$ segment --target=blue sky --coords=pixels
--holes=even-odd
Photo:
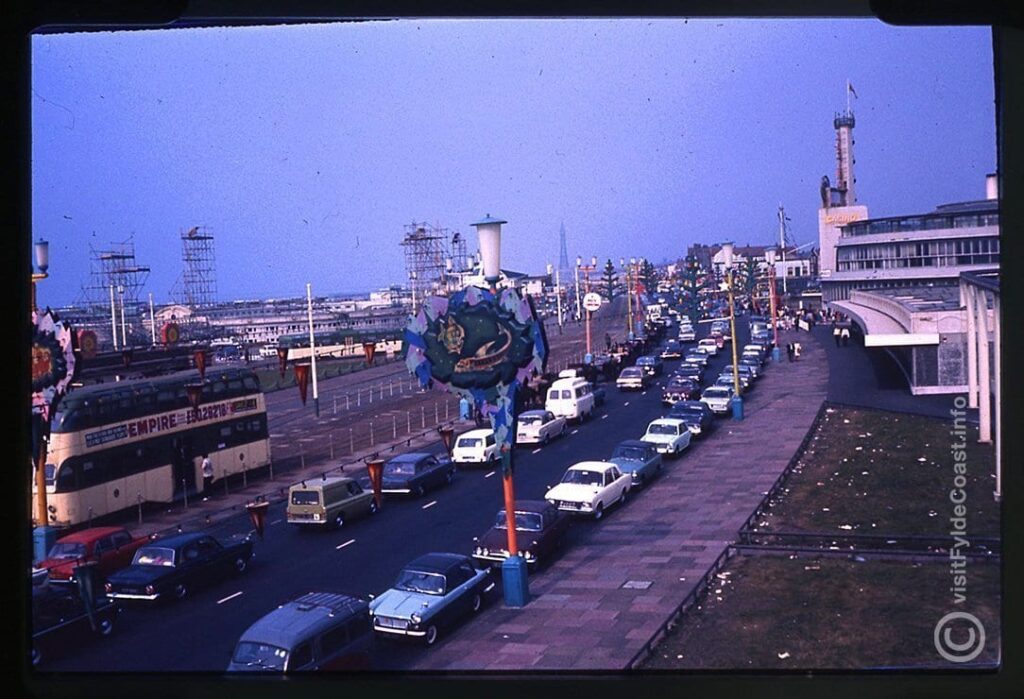
[[[570,257],[675,259],[693,242],[769,243],[777,234],[776,208],[783,203],[797,243],[816,241],[819,178],[835,176],[833,114],[846,106],[846,80],[854,85],[857,196],[874,218],[927,211],[939,204],[984,197],[984,175],[996,169],[996,151],[991,35],[986,27],[890,27],[874,20],[439,20],[37,35],[32,40],[33,237],[50,240],[51,277],[38,288],[41,306],[72,303],[89,280],[89,251],[133,239],[138,262],[153,268],[143,292],[163,304],[181,272],[180,231],[203,224],[215,235],[219,299],[303,296],[308,281],[316,294],[368,289],[404,281],[403,226],[415,220],[463,231],[476,249],[471,223],[488,212],[506,219],[502,266],[533,273],[558,260],[558,227],[564,220]]]

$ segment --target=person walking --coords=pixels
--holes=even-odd
[[[796,342],[794,345],[794,361],[799,359],[801,352],[802,347],[800,342]]]
[[[610,352],[612,343],[610,334],[606,332],[605,337],[606,351]]]
[[[204,486],[204,493],[207,493],[211,489],[214,478],[214,473],[211,460],[209,458],[208,454],[204,454],[203,457],[201,467]],[[203,502],[208,501],[208,496],[203,496]]]
[[[844,347],[848,345],[850,337],[850,333],[849,328],[843,326],[841,333],[842,344]]]
[[[836,347],[840,346],[841,333],[841,329],[839,328],[838,324],[834,322],[833,325],[833,335]]]
[[[786,348],[789,363],[794,361],[794,343],[787,343]]]

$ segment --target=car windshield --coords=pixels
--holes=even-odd
[[[661,423],[653,423],[648,428],[648,434],[663,435],[675,435],[679,433],[675,425]]]
[[[86,546],[82,543],[65,543],[57,542],[51,549],[47,558],[56,559],[75,559],[86,555]]]
[[[238,643],[233,658],[233,662],[240,665],[283,671],[289,653],[283,648],[263,643],[243,641]]]
[[[629,446],[617,446],[612,455],[612,459],[618,458],[623,459],[641,461],[645,459],[645,450],[639,447]]]
[[[133,564],[140,565],[148,565],[173,567],[175,564],[175,551],[171,548],[151,546],[146,546],[137,550],[133,560]]]
[[[314,505],[319,504],[319,495],[318,491],[294,491],[292,494],[291,503],[295,505]]]
[[[538,415],[524,415],[519,417],[519,423],[522,425],[539,425],[543,424],[542,416]]]
[[[719,398],[728,397],[728,390],[721,388],[713,387],[708,389],[703,392],[703,396],[707,398]]]
[[[389,476],[410,475],[414,475],[416,471],[415,463],[411,462],[390,462],[384,465],[383,475]]]
[[[403,569],[397,578],[394,588],[398,590],[423,593],[433,595],[443,595],[445,588],[445,577],[441,574],[410,569]]]
[[[515,512],[515,529],[518,531],[541,532],[543,527],[543,519],[541,513],[525,512]],[[495,521],[494,528],[501,529],[507,529],[506,511],[503,509],[498,512]]]
[[[628,367],[623,369],[620,376],[627,377],[633,377],[641,375],[641,369],[634,367]]]
[[[683,408],[675,408],[670,411],[673,417],[685,420],[688,419],[699,419],[703,412],[699,409],[690,407],[685,407]]]
[[[564,475],[561,481],[563,483],[588,485],[597,486],[601,486],[603,479],[603,474],[600,472],[585,470],[569,470]]]
[[[461,448],[472,448],[481,446],[483,444],[483,440],[479,438],[461,438],[458,442],[457,446]]]
[[[652,365],[655,364],[655,359],[652,357],[644,356],[637,359],[637,365],[640,366]]]

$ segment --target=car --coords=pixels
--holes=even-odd
[[[155,539],[137,550],[131,565],[109,576],[104,587],[107,597],[113,599],[156,601],[186,598],[193,589],[230,575],[244,574],[253,555],[253,545],[250,537],[224,546],[212,536],[201,532],[190,532]]]
[[[725,386],[735,388],[735,381],[732,371],[728,370],[723,370],[716,379],[713,386]],[[750,376],[741,372],[739,378],[740,388],[744,393],[749,388],[751,380]]]
[[[702,367],[706,367],[709,360],[709,353],[701,349],[694,349],[692,350],[688,350],[684,358],[684,361],[690,363],[697,364]]]
[[[456,466],[446,454],[437,455],[425,452],[410,452],[393,457],[383,465],[381,491],[385,494],[395,494],[421,496],[428,490],[449,484],[454,480]]]
[[[548,560],[563,541],[569,525],[569,516],[548,502],[541,500],[517,500],[514,512],[518,551],[529,566],[536,567],[543,561]],[[473,558],[486,564],[501,563],[509,556],[506,509],[502,508],[496,514],[493,526],[481,536],[474,538]]]
[[[709,334],[709,337],[715,340],[718,349],[723,349],[726,341],[725,335],[721,332],[714,331]]]
[[[632,389],[639,390],[643,390],[647,388],[650,382],[650,376],[640,367],[635,366],[623,368],[616,380],[616,387],[621,390]]]
[[[755,369],[740,362],[738,368],[741,378],[746,377],[748,382],[749,383],[753,383],[757,376]],[[721,374],[726,374],[731,376],[733,371],[733,365],[729,364],[722,369]]]
[[[763,366],[765,356],[763,352],[759,349],[754,350],[754,349],[749,350],[745,349],[740,356],[742,361],[748,359],[758,364],[758,366]]]
[[[739,364],[741,372],[745,366],[749,371],[755,380],[760,377],[761,371],[761,360],[751,356],[745,355],[740,357]]]
[[[551,439],[564,435],[567,427],[567,418],[556,416],[548,410],[529,410],[520,413],[517,419],[517,428],[516,443],[521,444],[548,444]]]
[[[623,473],[628,473],[631,477],[631,486],[641,486],[661,472],[663,465],[662,455],[658,452],[656,447],[648,442],[637,440],[626,440],[615,446],[609,461],[617,465]]]
[[[374,631],[382,635],[402,636],[422,639],[428,645],[435,644],[441,629],[453,624],[466,614],[479,612],[487,596],[495,586],[490,567],[477,568],[470,557],[455,553],[429,553],[413,560],[402,569],[392,587],[370,601],[369,608]]]
[[[682,345],[676,340],[668,340],[665,346],[659,355],[662,360],[671,359],[678,359],[682,358],[683,350]]]
[[[577,376],[573,377],[560,378],[554,381],[548,390],[544,408],[555,415],[582,422],[594,412],[596,400],[592,390],[593,386],[590,382]]]
[[[664,369],[664,365],[660,357],[653,355],[644,355],[637,358],[635,366],[642,368],[647,375],[652,377],[661,375]]]
[[[670,376],[689,379],[699,383],[703,380],[704,372],[703,368],[699,365],[694,363],[683,362],[674,370]]]
[[[34,581],[32,586],[31,613],[32,635],[30,657],[32,667],[39,667],[49,660],[57,658],[69,649],[75,649],[81,646],[83,641],[93,636],[106,637],[112,634],[121,609],[118,604],[101,595],[93,601],[92,620],[78,589],[65,584],[54,584],[43,576],[38,582]]]
[[[339,529],[350,519],[375,514],[377,510],[376,502],[371,490],[366,489],[355,479],[343,476],[328,477],[324,475],[321,479],[301,482],[290,486],[285,514],[287,522],[302,528],[328,528]]]
[[[698,400],[683,400],[673,404],[666,416],[682,420],[694,437],[701,437],[708,433],[713,423],[714,416],[707,404]]]
[[[710,333],[714,333],[725,334],[728,330],[728,322],[723,320],[716,320],[711,323],[710,328]]]
[[[584,461],[573,465],[566,471],[558,485],[548,489],[543,499],[561,510],[576,514],[589,514],[597,521],[602,518],[606,508],[616,503],[625,502],[631,485],[631,475],[621,471],[617,465],[602,461]]]
[[[37,563],[35,567],[47,570],[50,581],[56,583],[75,583],[72,570],[83,563],[94,562],[98,564],[98,570],[104,577],[127,566],[131,563],[137,549],[151,541],[151,536],[134,537],[125,527],[111,526],[88,528],[63,536],[52,546],[45,559]]]
[[[697,348],[706,354],[712,356],[716,356],[720,347],[718,341],[712,337],[704,338],[698,341]]]
[[[489,465],[496,464],[500,458],[500,447],[497,443],[493,431],[489,428],[469,430],[458,436],[454,441],[451,458],[453,462],[461,464],[484,464]]]
[[[681,325],[678,332],[678,340],[681,342],[692,342],[696,340],[696,333],[694,328],[689,325]]]
[[[654,445],[659,453],[667,455],[677,456],[690,445],[691,437],[691,432],[682,420],[674,418],[659,418],[654,420],[649,424],[646,432],[641,439]]]
[[[678,401],[683,400],[695,399],[699,398],[700,392],[699,382],[693,379],[674,376],[673,375],[662,389],[662,402],[667,405],[671,405]]]
[[[335,670],[370,669],[369,651],[374,639],[367,600],[340,593],[315,591],[306,593],[279,606],[253,623],[240,637],[227,668],[229,672],[263,672],[286,673],[319,670]]]
[[[730,409],[734,390],[732,386],[713,386],[703,390],[700,401],[706,404],[711,411],[716,414],[726,414]]]
[[[762,359],[766,357],[768,353],[764,345],[755,343],[750,343],[743,346],[742,350],[743,354],[757,352],[762,358]]]

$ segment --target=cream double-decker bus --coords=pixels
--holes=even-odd
[[[199,383],[199,371],[191,370],[160,377],[89,386],[72,391],[60,401],[53,418],[45,468],[49,525],[57,527],[70,527],[143,502],[170,502],[203,492],[201,465],[204,453],[211,459],[215,479],[269,465],[270,451],[265,400],[255,373],[246,367],[207,370],[198,409],[192,409],[185,386]]]

